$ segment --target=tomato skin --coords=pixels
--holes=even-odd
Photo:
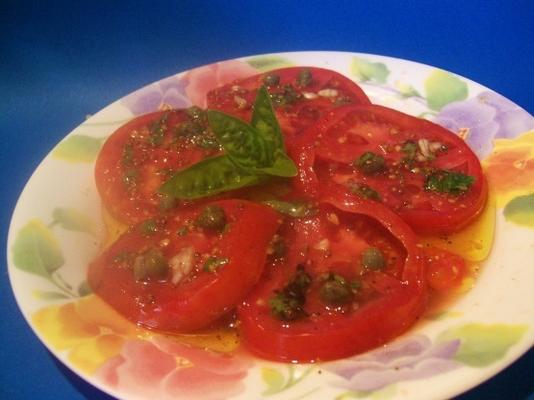
[[[479,160],[463,140],[444,128],[430,122],[379,105],[347,106],[330,111],[316,125],[305,132],[308,142],[315,142],[315,160],[314,167],[320,187],[332,182],[344,186],[347,190],[350,182],[367,185],[372,188],[379,194],[381,202],[396,212],[418,233],[448,233],[456,231],[471,223],[482,211],[487,201],[487,186]],[[429,169],[448,170],[462,173],[474,177],[474,182],[465,193],[456,196],[426,190],[424,171]],[[413,167],[407,167],[403,164],[405,155],[402,148],[405,143],[412,142],[418,150],[418,140],[424,140],[428,143],[441,144],[445,150],[440,150],[424,161],[414,161]],[[353,163],[367,151],[383,156],[388,164],[388,169],[382,173],[367,174],[359,170]]]
[[[409,227],[393,213],[384,207],[367,201],[337,194],[323,199],[326,204],[341,213],[357,214],[376,219],[385,229],[398,238],[406,253],[405,262],[398,278],[383,272],[368,273],[367,284],[376,286],[379,295],[370,297],[362,306],[355,310],[349,310],[345,313],[328,313],[314,314],[301,320],[286,322],[273,317],[267,303],[267,299],[284,285],[294,269],[294,258],[289,262],[288,271],[279,267],[259,284],[238,309],[238,317],[240,321],[240,330],[245,344],[250,351],[264,358],[288,362],[310,362],[335,359],[360,353],[384,343],[405,331],[414,323],[423,311],[426,300],[426,285],[424,277],[424,264],[413,233]]]
[[[451,252],[435,247],[430,247],[424,249],[426,265],[426,276],[429,287],[438,292],[446,292],[460,286],[463,278],[467,272],[467,268],[465,260],[460,256]]]
[[[290,85],[300,97],[292,103],[278,106],[275,101],[276,115],[286,139],[291,139],[297,134],[313,124],[327,111],[336,106],[334,99],[336,97],[351,104],[370,104],[370,101],[363,91],[356,83],[335,71],[314,67],[288,67],[274,70],[236,81],[215,89],[208,93],[207,99],[208,107],[229,113],[246,121],[250,121],[253,105],[257,90],[265,84],[269,92],[273,96],[283,91],[285,85]],[[311,72],[312,79],[308,85],[301,86],[296,83],[303,70]],[[321,96],[317,94],[323,89],[334,89],[339,93],[335,97]],[[266,85],[266,76],[279,76],[279,83],[272,85]],[[313,98],[305,98],[311,96],[313,92]]]
[[[199,232],[194,230],[182,237],[176,234],[180,227],[193,221],[200,213],[202,207],[195,206],[182,209],[160,222],[156,231],[148,236],[142,234],[138,226],[132,228],[112,245],[96,260],[89,266],[88,281],[94,292],[127,318],[148,328],[169,332],[190,332],[207,326],[235,307],[258,281],[263,271],[267,247],[279,224],[279,218],[271,208],[242,200],[222,200],[211,203],[223,208],[228,218],[228,228],[222,233]],[[159,248],[168,260],[190,245],[197,254],[217,252],[229,262],[213,273],[201,269],[202,259],[194,263],[201,267],[174,285],[170,279],[136,281],[131,266],[116,263],[117,258],[130,252],[137,254],[147,248]]]
[[[161,214],[160,202],[163,200],[158,190],[171,172],[184,168],[218,152],[218,149],[205,149],[188,142],[188,138],[176,139],[175,129],[190,120],[186,110],[169,110],[156,112],[136,117],[116,130],[105,142],[98,156],[95,166],[95,177],[96,185],[104,206],[116,219],[127,224],[136,224],[152,216]],[[166,118],[162,125],[165,130],[158,145],[150,144],[151,127],[163,118]],[[132,174],[131,183],[126,183],[128,179],[128,174]]]

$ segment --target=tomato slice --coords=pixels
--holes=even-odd
[[[487,197],[487,187],[479,160],[463,140],[447,130],[433,123],[382,106],[369,105],[365,106],[349,106],[333,110],[305,133],[307,143],[314,143],[315,153],[307,158],[314,160],[313,167],[321,187],[326,187],[331,183],[343,186],[347,190],[369,199],[380,201],[398,214],[419,233],[447,233],[460,229],[468,224],[483,210]]]
[[[129,224],[139,223],[145,219],[171,209],[175,205],[172,199],[167,198],[158,192],[159,187],[174,172],[199,161],[220,151],[218,143],[207,128],[207,123],[200,110],[192,109],[188,110],[173,110],[156,112],[140,116],[123,125],[108,138],[100,152],[95,165],[95,177],[97,188],[106,209],[116,218],[122,222]]]
[[[341,358],[362,352],[382,344],[407,330],[423,312],[426,295],[423,261],[413,232],[400,218],[383,206],[349,196],[338,195],[324,199],[315,216],[290,220],[283,225],[279,234],[287,248],[285,255],[277,258],[272,256],[262,280],[238,309],[241,333],[248,348],[254,353],[262,357],[279,361],[306,362]],[[370,248],[382,255],[383,265],[366,265],[364,260]],[[280,313],[280,300],[283,306],[289,304],[288,300],[301,301],[301,309]],[[336,298],[336,288],[324,289],[333,281],[341,282],[342,296]],[[297,283],[308,280],[304,294],[292,296],[298,291]]]
[[[327,110],[343,104],[370,104],[370,101],[361,88],[355,83],[341,74],[331,70],[314,67],[289,67],[263,73],[227,84],[208,93],[207,98],[208,108],[217,109],[228,113],[247,121],[251,118],[252,108],[258,88],[265,84],[272,97],[279,123],[286,138],[290,138],[299,132],[315,123],[323,114]]]
[[[127,318],[146,327],[169,332],[187,332],[199,329],[207,326],[235,307],[258,281],[264,268],[267,248],[279,225],[279,217],[270,207],[241,200],[222,200],[204,205],[184,208],[165,218],[148,220],[132,228],[107,249],[89,266],[88,281],[94,292]]]

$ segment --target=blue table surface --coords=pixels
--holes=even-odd
[[[458,73],[497,91],[532,113],[534,109],[534,1],[336,1],[154,1],[26,2],[3,0],[0,7],[0,131],[2,138],[0,153],[0,174],[1,178],[0,225],[2,242],[5,247],[11,214],[21,190],[40,161],[61,138],[82,122],[87,114],[93,114],[111,102],[146,84],[177,72],[208,63],[246,55],[295,50],[335,50],[372,53],[418,61]],[[68,370],[43,347],[21,316],[10,290],[5,258],[0,269],[0,399],[110,399],[107,395],[94,388]],[[490,380],[458,397],[462,399],[534,399],[534,351],[531,350],[511,366]]]

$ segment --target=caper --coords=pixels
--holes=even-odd
[[[386,262],[383,254],[378,248],[374,247],[369,247],[363,251],[361,255],[361,262],[363,267],[372,270],[383,270],[386,266]]]
[[[196,225],[201,228],[212,231],[222,231],[225,227],[227,222],[226,215],[223,208],[217,205],[209,205],[204,208],[201,213],[197,218],[195,222]]]
[[[166,260],[162,253],[159,249],[150,249],[135,258],[133,266],[133,271],[135,279],[139,281],[141,280],[154,279],[162,279],[166,277],[168,273],[168,265]]]

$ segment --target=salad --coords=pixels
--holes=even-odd
[[[259,357],[286,362],[309,362],[341,358],[374,348],[405,332],[422,316],[432,295],[454,291],[468,272],[463,256],[422,242],[419,235],[444,235],[460,230],[473,222],[486,206],[487,188],[479,161],[462,139],[436,124],[372,103],[358,85],[334,71],[311,67],[291,67],[255,75],[212,90],[207,96],[207,110],[196,107],[161,111],[137,117],[117,130],[105,143],[96,162],[95,179],[105,210],[127,228],[90,266],[87,279],[93,291],[128,319],[147,328],[167,333],[192,333],[216,325],[238,330],[244,346]]]

